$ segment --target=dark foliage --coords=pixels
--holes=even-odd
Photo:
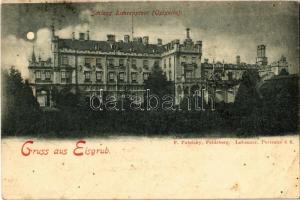
[[[238,128],[238,135],[245,136],[253,136],[265,134],[268,135],[278,135],[286,133],[292,133],[297,131],[297,124],[298,118],[297,114],[298,110],[297,102],[298,102],[298,76],[288,76],[288,74],[283,71],[280,75],[276,76],[271,79],[260,84],[257,78],[257,74],[250,71],[247,71],[245,75],[239,89],[233,111],[232,119],[236,124],[233,125]]]
[[[150,89],[151,94],[154,94],[160,97],[162,97],[165,95],[174,95],[174,86],[172,82],[173,81],[168,81],[167,78],[160,67],[159,67],[158,63],[155,63],[152,69],[152,71],[145,83],[144,89]]]
[[[72,93],[70,87],[60,91],[53,89],[53,99],[60,110],[52,111],[40,111],[37,103],[28,84],[22,80],[20,73],[14,69],[8,71],[2,71],[2,122],[2,132],[4,136],[11,135],[23,136],[27,135],[41,137],[84,137],[122,135],[155,136],[168,136],[195,137],[214,135],[221,136],[239,136],[276,135],[297,132],[297,123],[298,77],[284,74],[277,76],[261,85],[258,73],[254,71],[245,72],[234,104],[219,103],[215,105],[215,111],[211,111],[210,105],[205,105],[205,111],[187,110],[186,101],[180,105],[181,110],[169,111],[158,110],[148,111],[133,111],[127,108],[129,102],[125,101],[125,111],[94,111],[89,108],[89,102],[80,93],[76,95]],[[151,89],[151,93],[160,96],[172,93],[173,89],[171,84],[167,81],[164,75],[158,70],[150,76],[145,88]],[[193,97],[190,104],[194,104]]]
[[[20,72],[13,68],[10,68],[10,70],[1,70],[2,78],[2,84],[1,82],[2,90],[2,110],[1,114],[2,124],[2,135],[4,136],[8,134],[13,135],[23,135],[31,133],[35,128],[36,123],[40,115],[39,105],[34,97],[31,89],[27,81],[24,82],[21,76]]]

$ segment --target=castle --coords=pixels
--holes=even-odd
[[[182,44],[178,39],[165,44],[158,38],[156,44],[149,44],[149,36],[139,37],[135,37],[131,39],[129,35],[124,35],[124,39],[116,41],[115,35],[109,34],[106,41],[100,41],[90,40],[89,31],[85,33],[79,33],[79,38],[75,38],[75,33],[72,33],[72,38],[68,39],[59,38],[55,33],[54,27],[52,26],[51,46],[52,56],[47,60],[36,59],[34,50],[28,67],[29,69],[29,82],[38,101],[41,107],[50,107],[54,106],[52,101],[51,94],[54,88],[59,90],[68,87],[73,93],[80,92],[88,96],[88,95],[101,89],[113,95],[118,95],[125,91],[129,91],[138,95],[143,95],[144,91],[144,82],[148,77],[154,65],[159,65],[169,81],[174,82],[174,92],[177,105],[181,101],[183,97],[193,95],[196,90],[205,88],[205,97],[207,102],[209,97],[215,98],[216,101],[233,102],[243,73],[246,69],[258,69],[262,76],[270,76],[278,74],[283,68],[287,70],[287,63],[285,57],[282,57],[280,61],[272,65],[268,65],[265,45],[259,45],[257,51],[257,62],[254,64],[241,63],[240,55],[236,57],[236,63],[232,64],[221,62],[215,62],[209,63],[206,58],[202,63],[202,41],[192,41],[190,34],[190,29],[186,28],[186,37]]]

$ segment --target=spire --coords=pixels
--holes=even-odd
[[[55,29],[53,23],[51,26],[52,40],[55,36]]]
[[[34,50],[34,45],[33,45],[32,58],[31,59],[32,63],[36,63],[36,58]]]

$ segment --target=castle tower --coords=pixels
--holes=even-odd
[[[256,64],[261,65],[266,65],[268,64],[268,60],[266,56],[266,46],[262,44],[263,45],[258,45],[257,50],[257,55]]]

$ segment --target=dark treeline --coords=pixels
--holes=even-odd
[[[21,75],[18,71],[12,68],[8,71],[2,70],[2,136],[9,136],[59,137],[78,137],[124,135],[149,136],[180,136],[184,137],[217,136],[238,136],[243,137],[265,135],[279,135],[296,133],[297,129],[297,122],[298,78],[284,73],[266,82],[258,88],[257,84],[260,80],[257,71],[246,71],[243,76],[234,105],[222,103],[216,104],[216,111],[211,111],[208,104],[206,111],[189,111],[185,110],[165,111],[160,110],[154,111],[134,111],[126,109],[125,111],[93,111],[81,95],[75,95],[69,92],[67,88],[59,92],[54,90],[52,100],[55,101],[57,109],[50,111],[44,111],[40,109],[30,87],[27,82],[22,80]],[[159,96],[172,93],[172,84],[165,79],[161,72],[151,74],[145,88],[151,88]],[[182,109],[187,105],[181,105]]]

